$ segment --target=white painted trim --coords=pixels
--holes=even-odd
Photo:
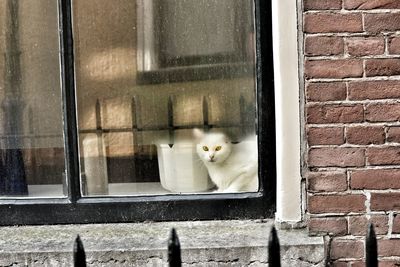
[[[275,90],[276,120],[276,149],[277,171],[277,202],[276,221],[280,222],[295,223],[302,221],[301,196],[301,189],[300,148],[300,102],[299,95],[300,89],[299,85],[298,52],[297,13],[296,1],[292,0],[272,0],[272,7],[273,31],[273,43]]]

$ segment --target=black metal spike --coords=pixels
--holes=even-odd
[[[168,242],[168,258],[169,266],[172,267],[181,267],[181,252],[179,239],[175,229],[173,228],[172,228]]]
[[[174,143],[174,128],[173,111],[173,103],[174,101],[173,96],[170,96],[168,99],[168,122],[169,142],[169,146],[171,149]]]
[[[270,267],[279,267],[281,266],[280,253],[280,246],[279,241],[276,230],[274,226],[272,226],[270,233],[268,245],[268,262]]]
[[[378,267],[378,260],[377,247],[377,243],[376,236],[373,224],[371,222],[368,226],[368,228],[365,245],[366,261],[366,267]]]
[[[209,107],[208,103],[207,96],[203,96],[202,103],[203,121],[203,127],[206,132],[208,131],[210,127],[209,124]]]
[[[96,128],[97,130],[101,130],[102,129],[101,114],[101,106],[100,99],[98,99],[96,100],[95,109],[95,114],[96,124]]]
[[[77,235],[77,236],[74,243],[73,256],[74,266],[77,267],[86,267],[86,257],[84,247],[79,235]]]

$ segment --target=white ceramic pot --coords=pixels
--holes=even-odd
[[[172,192],[183,193],[203,192],[212,188],[213,184],[209,178],[208,175],[207,169],[198,157],[196,153],[196,149],[195,145],[188,143],[183,143],[181,144],[175,144],[171,147],[166,144],[157,145],[157,150],[161,185],[166,189]]]

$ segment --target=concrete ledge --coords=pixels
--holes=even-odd
[[[272,221],[202,221],[200,222],[177,222],[117,224],[69,225],[43,226],[0,227],[0,266],[72,266],[72,253],[73,241],[79,233],[86,249],[88,266],[166,266],[167,252],[167,241],[171,227],[176,227],[181,242],[183,266],[267,266],[267,250],[268,236]],[[308,237],[305,229],[298,230],[278,230],[281,246],[282,266],[324,266],[324,247],[322,237]]]

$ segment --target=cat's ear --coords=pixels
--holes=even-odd
[[[194,128],[193,131],[193,135],[195,139],[199,140],[203,138],[204,136],[204,131],[201,130],[197,128]]]

